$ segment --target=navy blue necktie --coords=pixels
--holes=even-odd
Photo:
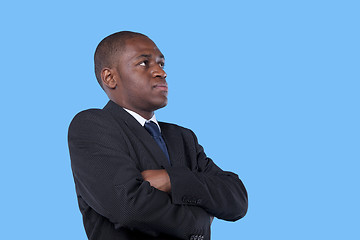
[[[145,128],[150,134],[154,139],[166,156],[170,164],[170,162],[169,155],[167,150],[166,145],[162,137],[158,126],[152,121],[148,122],[146,122],[144,126]]]

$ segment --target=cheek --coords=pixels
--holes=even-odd
[[[152,87],[150,80],[146,77],[142,76],[144,75],[139,75],[138,77],[134,76],[133,81],[133,85],[135,90],[142,91],[147,91],[151,90],[151,85]]]
[[[141,98],[143,99],[147,98],[147,96],[151,95],[151,85],[146,83],[142,81],[134,80],[130,85],[128,89],[130,94],[135,97],[137,98]]]

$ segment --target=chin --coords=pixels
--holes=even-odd
[[[159,102],[158,105],[157,103],[155,107],[156,109],[154,110],[160,109],[166,106],[168,102],[167,99],[165,101]]]
[[[166,102],[161,105],[160,105],[158,109],[162,108],[166,106],[167,106],[167,100]]]

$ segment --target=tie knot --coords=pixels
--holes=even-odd
[[[148,122],[146,122],[144,126],[147,131],[149,132],[152,137],[159,137],[161,135],[160,132],[159,127],[152,121]]]

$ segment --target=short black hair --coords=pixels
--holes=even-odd
[[[140,36],[144,37],[148,37],[145,35],[140,33],[128,31],[121,31],[112,34],[104,38],[98,45],[95,51],[94,57],[94,61],[95,73],[97,80],[101,87],[103,88],[101,76],[101,72],[104,67],[112,67],[114,62],[114,56],[118,53],[122,52],[125,46],[126,40]]]

